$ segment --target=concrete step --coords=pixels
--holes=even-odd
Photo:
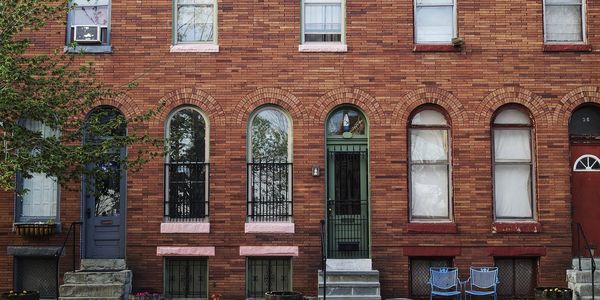
[[[574,295],[581,297],[585,297],[593,295],[592,294],[592,284],[590,283],[568,283],[568,287],[572,289],[574,291]],[[596,297],[600,297],[600,286],[599,284],[595,284],[594,289]]]
[[[326,261],[327,271],[368,271],[372,270],[372,259],[334,259],[328,258]]]
[[[379,272],[376,270],[369,271],[327,271],[327,280],[328,284],[336,282],[379,282]],[[320,270],[318,274],[318,282],[321,283],[323,282],[323,272]]]
[[[88,297],[60,297],[57,299],[62,300],[88,300],[92,299],[97,300],[123,300],[123,298],[121,297],[96,297],[92,298]]]
[[[583,258],[582,256],[581,261],[582,270],[591,270],[591,259],[589,258]],[[579,263],[578,258],[573,258],[572,261],[572,269],[579,269]],[[599,269],[600,271],[600,259],[599,257],[595,257],[594,259],[597,269]]]
[[[124,285],[120,284],[64,284],[59,287],[60,297],[81,297],[90,299],[122,297],[126,293]]]
[[[592,272],[589,270],[577,271],[579,270],[567,270],[567,281],[573,283],[591,283],[592,281]],[[596,284],[600,284],[600,271],[595,271],[594,274],[594,281]]]
[[[127,284],[131,283],[132,277],[132,271],[128,270],[122,270],[124,271],[109,272],[111,271],[99,272],[88,271],[66,272],[64,275],[64,283],[67,284]]]
[[[380,284],[377,282],[338,282],[334,284],[327,284],[327,299],[330,296],[365,296],[380,297]],[[323,296],[323,285],[319,283],[319,296]]]
[[[81,265],[80,269],[84,271],[106,271],[123,270],[127,270],[126,261],[123,259],[81,259]]]
[[[328,295],[326,298],[326,299],[331,300],[348,300],[352,299],[363,300],[381,300],[381,297],[379,296],[360,296],[356,295],[352,296],[345,296],[347,295],[341,296],[333,296]],[[319,296],[318,299],[321,300],[323,299],[323,296]]]

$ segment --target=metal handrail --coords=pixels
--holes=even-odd
[[[76,222],[72,222],[69,227],[69,229],[62,244],[61,248],[57,251],[56,255],[59,259],[62,254],[63,254],[64,250],[65,247],[71,233],[72,231],[73,233],[73,244],[72,249],[73,253],[72,264],[73,271],[75,271],[76,259],[76,235],[75,231],[76,231],[75,225],[80,225],[84,222],[78,221]]]
[[[593,300],[595,299],[595,282],[594,278],[596,267],[595,261],[592,253],[590,245],[585,235],[582,225],[579,223],[575,223],[577,231],[577,241],[578,257],[579,271],[582,271],[581,260],[581,238],[583,238],[584,243],[585,247],[588,251],[589,256],[591,263],[591,269],[592,299]]]
[[[326,253],[325,249],[326,233],[326,222],[323,218],[320,222],[321,234],[320,233],[321,243],[321,267],[323,274],[323,300],[326,300],[327,287],[326,282],[327,284],[327,278]]]

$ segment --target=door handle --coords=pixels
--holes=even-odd
[[[91,218],[91,210],[92,209],[88,208],[86,210],[86,215],[88,219]]]

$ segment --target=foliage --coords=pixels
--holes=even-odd
[[[112,163],[116,163],[126,169],[136,170],[152,156],[158,154],[159,141],[150,139],[145,133],[141,124],[153,116],[161,106],[127,118],[111,109],[94,109],[101,101],[121,97],[130,89],[136,86],[132,82],[120,87],[110,87],[96,80],[93,63],[81,63],[80,54],[65,54],[61,49],[49,54],[34,54],[28,38],[48,24],[64,23],[64,18],[69,8],[67,0],[0,0],[0,150],[0,189],[11,190],[15,188],[15,179],[17,175],[28,178],[39,172],[55,178],[61,183],[79,179],[83,174],[95,177],[112,177],[102,166]],[[118,151],[133,145],[140,145],[135,153],[124,155],[124,151]]]

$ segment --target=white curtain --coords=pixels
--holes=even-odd
[[[447,130],[411,129],[411,162],[425,162],[448,161],[448,141]]]
[[[494,129],[494,148],[495,162],[531,162],[530,129]]]
[[[82,0],[77,3],[77,7],[73,9],[72,14],[72,25],[91,25],[108,26],[109,16],[109,9],[108,0],[104,1],[89,1]]]
[[[583,41],[582,28],[582,7],[580,4],[570,5],[548,5],[548,1],[545,9],[546,35],[546,39],[549,41]]]
[[[305,20],[304,29],[306,33],[316,32],[320,33],[327,32],[341,32],[341,4],[305,4],[304,19]]]
[[[454,36],[453,6],[416,6],[415,24],[416,38],[417,43],[436,42],[451,42],[451,40]]]
[[[530,218],[533,216],[532,212],[531,185],[532,187],[531,176],[531,169],[529,165],[496,165],[494,177],[495,182],[494,186],[495,200],[495,214],[497,218],[504,218],[508,217],[517,218]]]
[[[448,169],[447,165],[413,165],[411,169],[411,198],[412,208],[411,215],[414,217],[439,218],[448,218],[448,207],[449,203],[448,184]]]

